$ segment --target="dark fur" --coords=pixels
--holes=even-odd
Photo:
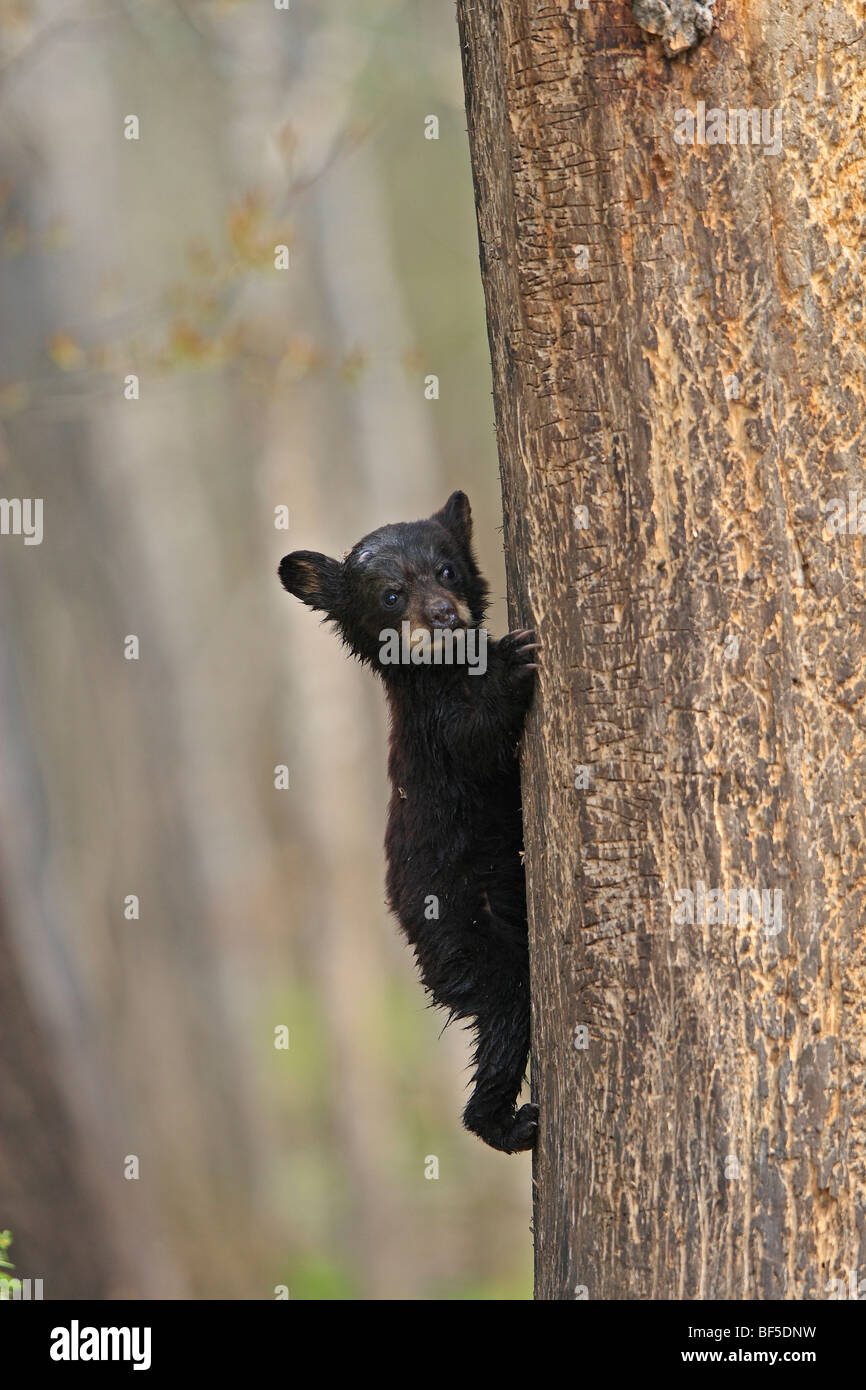
[[[476,1035],[474,1089],[464,1113],[464,1125],[496,1149],[513,1152],[534,1146],[538,1108],[529,1104],[516,1108],[529,1053],[529,976],[519,771],[517,747],[534,684],[532,633],[522,630],[487,644],[487,672],[472,676],[460,665],[382,665],[379,660],[380,632],[409,620],[413,629],[483,625],[488,590],[472,554],[470,505],[464,493],[458,492],[429,520],[385,526],[359,541],[341,563],[315,552],[296,552],[283,558],[278,572],[286,589],[335,623],[345,643],[383,678],[391,713],[389,771],[392,787],[386,839],[388,900],[415,952],[424,986],[452,1018],[473,1020]],[[426,920],[425,907],[431,895],[438,899],[438,919]],[[398,605],[386,608],[384,599],[400,590]],[[444,564],[453,569],[453,580],[441,575]]]

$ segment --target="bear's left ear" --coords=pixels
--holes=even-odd
[[[464,549],[469,550],[472,536],[472,521],[470,504],[467,495],[461,491],[454,491],[441,510],[435,513],[430,519],[437,522],[450,531]]]
[[[278,572],[281,581],[286,590],[297,597],[314,610],[323,611],[330,617],[338,617],[342,604],[342,568],[339,562],[320,553],[297,550],[281,559]]]

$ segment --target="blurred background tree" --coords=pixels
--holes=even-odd
[[[376,686],[277,585],[277,559],[294,546],[342,552],[370,527],[431,512],[458,485],[470,492],[499,630],[505,620],[499,493],[457,34],[453,9],[412,0],[331,0],[280,12],[265,4],[209,0],[49,4],[1,0],[0,30],[0,492],[44,500],[44,543],[0,538],[3,640],[0,656],[0,1226],[14,1233],[16,1274],[44,1279],[45,1297],[271,1297],[281,1283],[297,1298],[525,1298],[531,1291],[529,1159],[493,1155],[458,1126],[469,1057],[466,1039],[425,1006],[410,957],[383,905],[384,713]],[[289,246],[290,270],[274,269],[275,245]],[[289,790],[275,788],[276,766],[289,768]],[[439,399],[425,398],[427,376],[439,377]],[[438,140],[425,138],[427,116],[439,118]],[[288,1050],[274,1047],[277,1027],[289,1029]]]

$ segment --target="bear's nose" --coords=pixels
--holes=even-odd
[[[455,608],[448,600],[440,599],[432,602],[428,607],[428,616],[433,628],[444,628],[453,629],[457,623],[457,614]]]

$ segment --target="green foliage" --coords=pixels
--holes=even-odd
[[[460,1283],[437,1285],[428,1291],[427,1298],[431,1301],[533,1301],[533,1279],[531,1257],[525,1261],[524,1268],[503,1276]]]
[[[0,1233],[0,1299],[8,1299],[14,1291],[20,1290],[20,1281],[7,1275],[5,1271],[14,1269],[14,1265],[6,1258],[13,1238],[10,1230],[5,1230]]]
[[[348,1271],[337,1262],[324,1257],[315,1257],[295,1267],[291,1278],[287,1281],[291,1298],[302,1301],[355,1301],[360,1295]]]

